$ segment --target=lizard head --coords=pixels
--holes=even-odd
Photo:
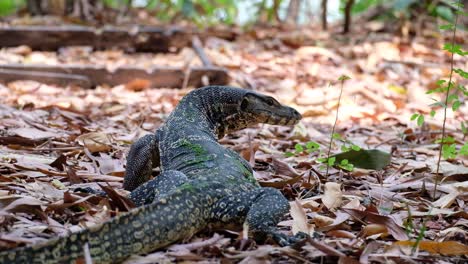
[[[295,125],[302,117],[295,109],[281,104],[272,97],[248,90],[234,87],[224,86],[208,86],[193,91],[187,96],[186,105],[192,100],[197,101],[202,107],[202,112],[206,115],[213,125],[215,133],[220,139],[226,134],[232,132],[257,124],[264,123],[275,125]],[[189,99],[190,97],[195,99]]]
[[[252,92],[248,92],[244,94],[242,99],[239,104],[239,119],[250,125],[261,123],[265,123],[275,125],[295,125],[302,118],[301,114],[293,108],[281,104],[277,100],[270,96]]]

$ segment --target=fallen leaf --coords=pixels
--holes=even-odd
[[[76,140],[80,143],[79,144],[87,148],[91,153],[98,152],[104,152],[109,151],[112,149],[111,145],[111,141],[108,135],[104,133],[98,132],[91,132],[89,133],[80,135]]]
[[[440,242],[432,241],[421,241],[417,244],[420,249],[426,251],[432,254],[438,254],[450,256],[455,256],[468,255],[468,246],[456,241],[444,241]],[[401,246],[415,247],[416,242],[412,241],[398,241],[394,243]]]
[[[384,216],[379,215],[371,212],[366,211],[362,211],[354,209],[342,208],[343,211],[358,219],[372,223],[376,224],[380,224],[386,226],[388,230],[396,240],[407,240],[408,237],[404,230],[393,221],[390,217]]]
[[[324,194],[322,198],[322,202],[329,210],[336,208],[340,206],[342,202],[342,197],[343,195],[341,189],[341,184],[340,184],[333,182],[326,182],[324,188]]]
[[[367,169],[379,170],[390,164],[391,156],[389,153],[380,150],[374,149],[368,150],[364,149],[360,149],[359,151],[352,150],[334,155],[331,157],[336,157],[337,164],[346,159],[350,163],[354,165],[354,167],[360,168]]]
[[[307,216],[304,209],[301,204],[300,200],[296,199],[294,202],[290,202],[290,213],[293,219],[293,221],[292,230],[293,234],[297,234],[299,232],[303,232],[310,235],[313,235],[314,230],[313,226],[308,223]]]
[[[368,237],[377,234],[382,234],[381,236],[385,237],[388,233],[387,229],[385,225],[377,224],[369,224],[362,228],[361,234],[365,237]]]
[[[26,138],[36,140],[45,139],[49,138],[60,137],[60,135],[47,131],[40,130],[35,128],[23,127],[25,128],[20,128],[10,129],[9,132],[16,135]]]

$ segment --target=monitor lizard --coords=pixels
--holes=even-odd
[[[138,207],[102,223],[69,235],[49,240],[45,242],[0,252],[0,263],[71,263],[84,256],[84,248],[88,249],[90,255],[95,263],[110,263],[121,262],[133,254],[147,253],[164,247],[177,241],[188,238],[211,225],[222,226],[247,224],[251,235],[257,239],[271,237],[283,246],[295,239],[277,231],[276,225],[289,210],[289,203],[278,189],[260,187],[253,175],[252,166],[237,153],[220,145],[217,140],[228,133],[261,123],[277,125],[294,125],[301,119],[301,115],[293,108],[282,105],[272,97],[249,90],[225,86],[208,86],[191,91],[182,99],[163,125],[154,133],[141,138],[131,146],[127,159],[126,174],[124,181],[124,189],[131,191],[130,197]],[[150,181],[151,170],[159,165],[162,173]]]

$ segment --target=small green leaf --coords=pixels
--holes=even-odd
[[[466,79],[468,79],[468,72],[467,72],[462,69],[457,68],[453,70],[455,71],[453,72],[455,72],[461,76],[462,77]]]
[[[468,134],[468,130],[465,124],[465,122],[461,122],[461,128],[462,132],[464,135]]]
[[[451,53],[454,53],[463,56],[467,54],[468,54],[467,52],[465,52],[461,49],[461,45],[454,44],[450,43],[446,43],[443,48],[445,50]]]
[[[338,167],[339,167],[343,169],[348,171],[352,171],[354,169],[354,165],[350,163],[349,162],[347,159],[343,159],[345,160],[341,160],[341,161]]]
[[[302,145],[298,143],[298,144],[295,145],[295,147],[296,153],[300,153],[304,151],[304,149]]]
[[[455,111],[457,111],[461,105],[461,102],[457,100],[453,103],[452,108],[452,110]]]
[[[349,76],[345,75],[341,75],[338,79],[339,81],[343,81],[351,79]]]
[[[422,126],[424,123],[424,117],[422,114],[418,116],[417,120],[417,124],[418,126]]]
[[[321,158],[317,158],[317,162],[322,163],[326,162],[327,158],[323,157]]]
[[[337,157],[330,157],[327,161],[328,166],[333,166],[335,164],[336,158]]]
[[[420,115],[417,113],[413,114],[411,117],[411,121],[413,121]]]
[[[439,86],[443,85],[446,81],[442,79],[438,79],[440,80],[436,81],[436,84]]]
[[[444,102],[440,102],[438,101],[434,103],[429,105],[429,106],[434,107],[440,107],[445,108],[445,104]]]
[[[430,115],[432,118],[435,116],[436,112],[435,110],[431,110]]]
[[[453,137],[447,136],[444,138],[435,140],[435,143],[439,144],[440,143],[448,144],[455,143],[455,139]]]
[[[320,146],[317,142],[311,141],[310,141],[306,143],[306,148],[309,153],[313,151],[318,150]]]
[[[355,151],[359,151],[362,149],[358,146],[353,144],[352,146],[351,144],[351,148]]]
[[[468,142],[465,142],[465,143],[461,148],[458,154],[460,155],[467,156],[468,156]]]
[[[341,135],[337,133],[333,133],[332,138],[337,140],[341,140],[342,138],[342,136]]]
[[[350,150],[350,148],[345,145],[342,145],[341,147],[341,151],[344,152],[346,152]]]
[[[293,157],[295,154],[291,152],[287,152],[283,155],[285,155],[285,157]]]
[[[452,24],[446,24],[448,25],[443,25],[439,26],[439,29],[442,30],[452,30],[454,29],[454,25]]]
[[[455,159],[457,154],[456,149],[456,144],[451,144],[449,145],[443,145],[442,148],[442,155],[444,159]]]
[[[448,103],[450,103],[455,100],[458,99],[458,95],[456,94],[452,94],[450,95],[449,95],[447,99]]]

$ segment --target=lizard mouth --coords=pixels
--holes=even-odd
[[[284,125],[291,126],[296,124],[300,121],[302,117],[300,113],[298,112],[293,108],[287,107],[283,107],[285,108],[280,110],[282,111],[273,111],[265,109],[259,111],[264,120],[263,122],[268,124],[275,125]]]

